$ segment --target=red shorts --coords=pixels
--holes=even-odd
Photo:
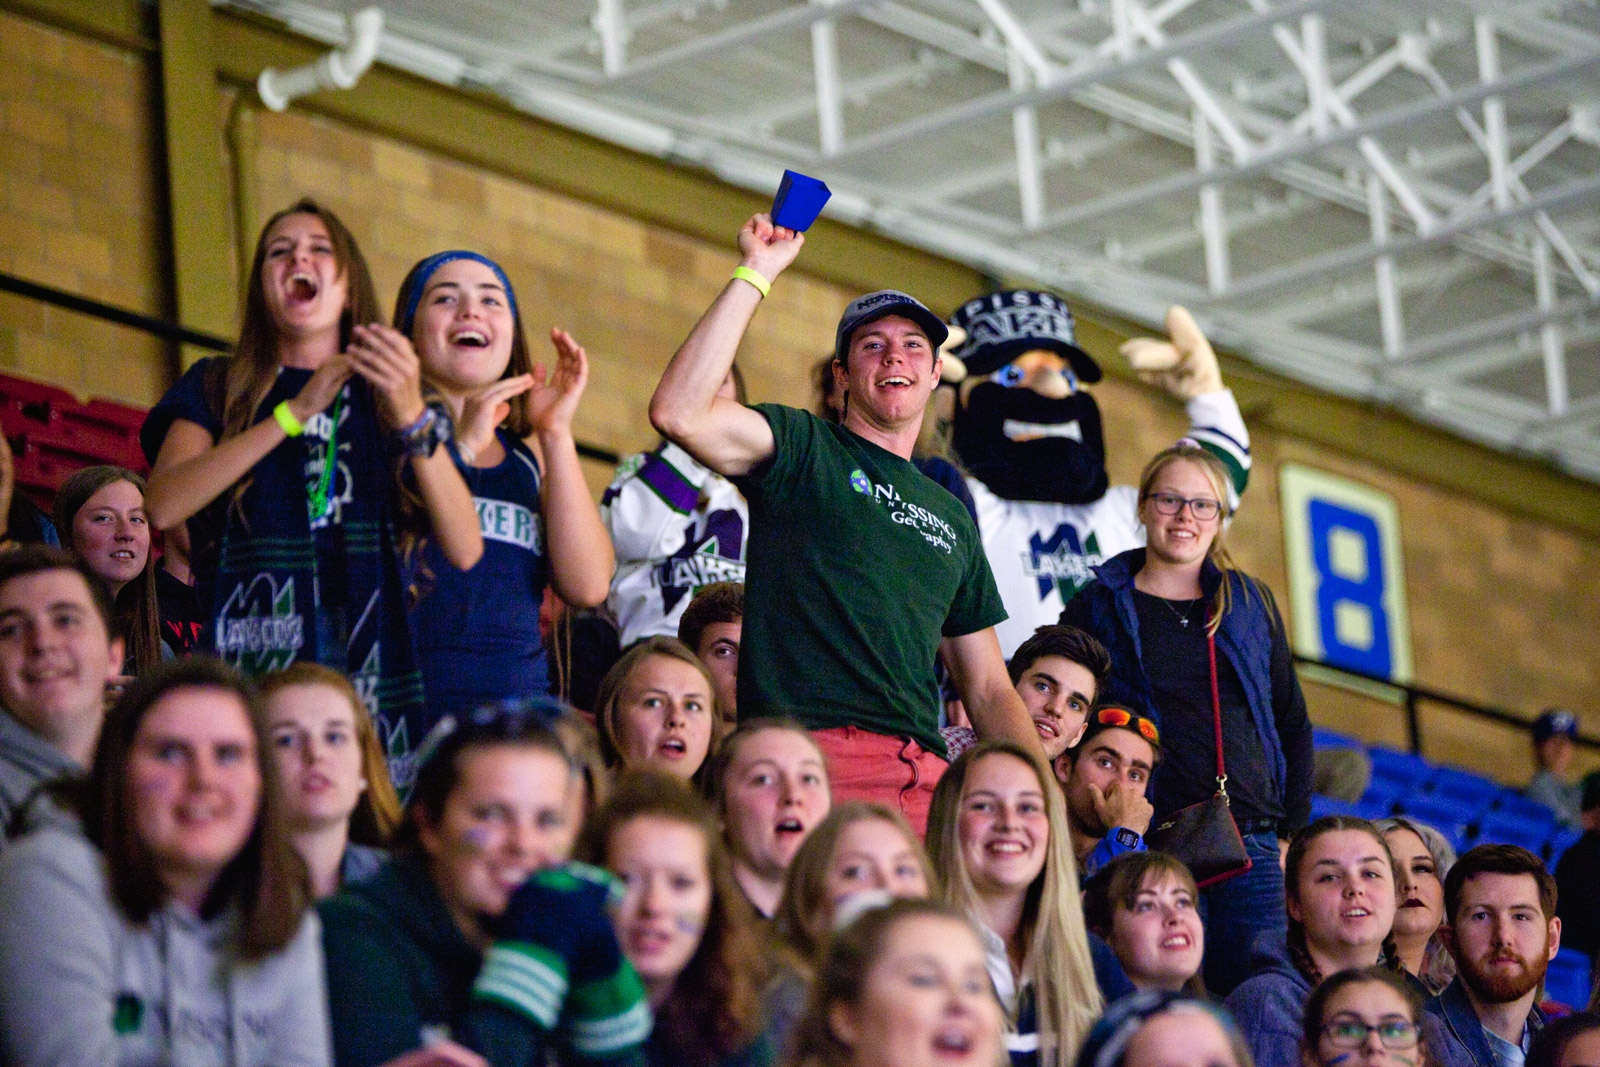
[[[903,813],[919,837],[924,836],[933,790],[948,765],[944,759],[923,749],[916,741],[871,733],[853,726],[811,731],[828,765],[833,802],[860,800],[879,803]]]

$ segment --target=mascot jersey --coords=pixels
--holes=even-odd
[[[1145,543],[1144,531],[1137,514],[1138,492],[1135,486],[1110,486],[1098,499],[1076,503],[1003,499],[974,476],[967,480],[976,503],[982,542],[1009,617],[996,627],[1002,650],[1008,659],[1038,626],[1057,623],[1065,603],[1093,577],[1093,568],[1112,556]],[[1193,397],[1186,405],[1191,424],[1189,436],[1222,460],[1231,475],[1230,512],[1245,488],[1251,463],[1248,434],[1235,398],[1229,389]]]
[[[625,458],[602,499],[601,513],[615,547],[617,564],[607,604],[618,620],[621,647],[653,635],[676,636],[680,616],[698,588],[720,581],[744,582],[748,508],[737,488],[669,441],[653,451]]]

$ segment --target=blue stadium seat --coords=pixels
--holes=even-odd
[[[1470,810],[1469,819],[1487,810],[1504,789],[1500,784],[1482,776],[1450,767],[1439,767],[1434,772],[1430,789],[1435,796],[1457,802]]]
[[[1314,794],[1311,799],[1311,816],[1313,820],[1328,816],[1353,816],[1359,814],[1357,805],[1331,797],[1318,794]]]
[[[1563,853],[1575,843],[1582,834],[1581,830],[1559,825],[1551,833],[1543,847],[1542,854],[1552,871]],[[1536,849],[1536,853],[1541,851]]]
[[[1358,748],[1363,747],[1363,743],[1357,739],[1330,730],[1313,726],[1313,737],[1314,747],[1318,749],[1331,748]]]
[[[1546,976],[1546,998],[1580,1010],[1588,1003],[1590,992],[1591,960],[1587,955],[1575,949],[1563,947],[1549,964]]]
[[[1489,812],[1478,821],[1477,843],[1500,843],[1518,845],[1528,849],[1536,854],[1542,854],[1544,846],[1550,835],[1550,828],[1548,824],[1529,820],[1502,812]]]
[[[1513,814],[1530,822],[1542,822],[1548,826],[1556,823],[1556,814],[1545,805],[1529,798],[1514,790],[1504,788],[1499,795],[1495,804],[1496,810],[1508,814]]]
[[[1444,835],[1458,852],[1464,851],[1467,839],[1470,819],[1460,805],[1425,794],[1421,794],[1404,798],[1398,803],[1403,813],[1431,826]]]
[[[1373,763],[1374,774],[1410,782],[1414,785],[1431,779],[1434,768],[1422,756],[1402,752],[1379,746],[1374,746],[1368,749],[1368,754]]]
[[[1355,814],[1359,817],[1374,821],[1391,816],[1394,812],[1396,799],[1391,796],[1380,794],[1375,794],[1370,790],[1355,806]]]

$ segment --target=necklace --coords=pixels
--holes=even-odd
[[[1166,606],[1169,611],[1179,620],[1182,627],[1187,628],[1191,620],[1186,610],[1182,611],[1173,606],[1173,602],[1163,597],[1155,597],[1159,602]],[[1192,603],[1187,601],[1184,603]]]
[[[325,448],[325,459],[322,471],[317,483],[308,487],[308,509],[313,523],[324,517],[331,508],[330,493],[333,487],[333,476],[337,461],[339,425],[343,411],[345,394],[342,389],[336,398],[330,417],[332,426]]]

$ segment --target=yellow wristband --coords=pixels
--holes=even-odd
[[[733,270],[732,277],[746,281],[758,290],[763,299],[770,293],[771,282],[753,269],[741,264]]]
[[[272,411],[273,417],[289,437],[298,437],[304,433],[305,427],[295,416],[289,406],[288,401],[282,401]]]

